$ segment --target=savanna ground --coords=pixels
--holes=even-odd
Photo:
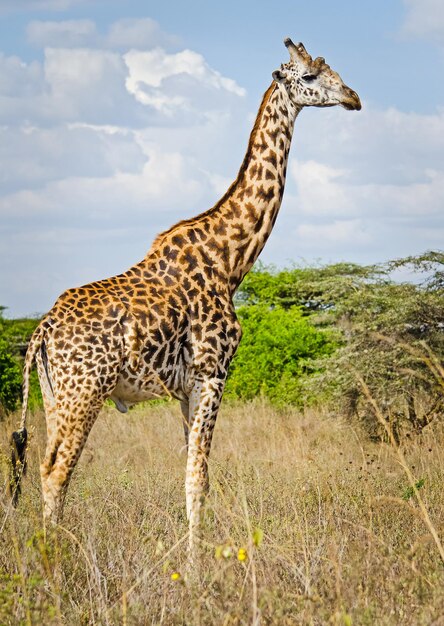
[[[43,412],[31,413],[32,437],[23,495],[18,509],[11,512],[7,498],[3,496],[0,542],[0,624],[102,624],[231,625],[250,624],[433,625],[444,625],[444,569],[437,545],[396,452],[389,444],[372,444],[356,425],[317,412],[277,411],[264,402],[224,404],[217,423],[210,463],[211,485],[204,528],[204,542],[200,573],[194,578],[187,577],[187,527],[184,496],[185,455],[179,407],[174,403],[137,408],[124,417],[110,407],[105,407],[92,432],[70,486],[62,525],[53,533],[43,530],[38,464],[45,448]],[[436,423],[401,448],[434,528],[442,539],[444,532],[444,427]],[[18,420],[14,415],[0,425],[3,457],[2,467],[4,486],[7,480],[8,436]]]

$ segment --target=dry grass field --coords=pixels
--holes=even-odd
[[[206,515],[200,572],[193,577],[186,575],[187,524],[185,515],[184,484],[185,455],[178,406],[174,403],[138,408],[125,417],[106,406],[93,430],[70,487],[62,526],[54,532],[42,529],[38,464],[44,448],[43,414],[31,414],[32,435],[29,468],[19,509],[11,511],[6,496],[2,497],[0,548],[0,625],[36,624],[213,625],[263,624],[284,625],[444,625],[444,569],[439,550],[397,454],[389,445],[370,443],[358,428],[323,414],[278,411],[259,401],[252,404],[224,405],[218,419],[210,464],[211,488]],[[432,424],[422,435],[402,449],[438,538],[444,538],[444,428]],[[16,420],[1,424],[2,476],[6,486],[8,437]]]

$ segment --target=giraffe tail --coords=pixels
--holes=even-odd
[[[22,415],[19,429],[13,432],[10,440],[11,450],[11,465],[9,487],[11,497],[12,505],[17,506],[19,496],[21,492],[21,478],[26,472],[26,456],[28,433],[27,435],[26,423],[27,409],[29,394],[29,381],[31,369],[37,353],[42,345],[43,339],[43,328],[40,324],[32,336],[27,350],[23,372],[23,392]]]

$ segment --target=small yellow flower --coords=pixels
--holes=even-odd
[[[181,576],[179,572],[173,572],[171,575],[171,580],[176,581],[180,580],[181,578]]]
[[[246,560],[248,556],[247,553],[246,549],[242,548],[239,548],[237,556],[238,560],[242,562]]]

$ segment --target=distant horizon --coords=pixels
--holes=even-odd
[[[322,56],[362,98],[362,112],[352,112],[336,107],[329,109],[305,109],[297,119],[289,163],[286,189],[279,218],[259,260],[283,267],[295,260],[371,264],[442,248],[444,239],[444,81],[436,80],[444,71],[444,8],[435,0],[397,0],[389,4],[376,0],[369,6],[341,0],[334,4],[321,0],[299,6],[289,0],[282,0],[277,10],[263,0],[207,5],[197,1],[164,3],[108,0],[4,0],[0,8],[0,303],[12,318],[29,316],[29,311],[47,311],[65,289],[117,274],[143,259],[156,235],[176,222],[210,209],[236,177],[262,95],[271,82],[271,73],[289,58],[282,39],[302,40],[312,56]]]

